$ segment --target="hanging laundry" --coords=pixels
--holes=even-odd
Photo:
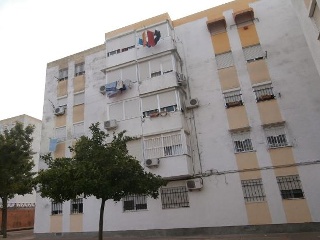
[[[147,38],[145,30],[142,34],[142,38],[143,46],[147,46]]]
[[[151,47],[155,46],[155,44],[154,33],[150,31],[147,31],[148,41],[148,46]]]
[[[160,39],[161,35],[160,31],[156,30],[155,29],[155,34],[154,32],[155,38],[154,37],[155,46],[157,44]]]
[[[143,41],[142,38],[139,38],[139,45],[143,45]]]
[[[58,144],[58,139],[50,139],[49,147],[49,151],[52,152],[54,152],[56,150],[57,142]]]
[[[124,85],[124,84],[122,80],[118,80],[120,81],[117,81],[116,89],[119,90],[123,89]]]
[[[106,84],[106,92],[108,97],[110,98],[115,96],[119,91],[116,87],[117,87],[117,82],[114,82]]]

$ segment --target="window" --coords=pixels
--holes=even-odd
[[[249,180],[242,180],[241,183],[245,202],[256,202],[265,201],[265,194],[262,182],[262,179],[251,179]]]
[[[150,159],[163,157],[180,155],[184,154],[182,142],[182,139],[181,132],[175,132],[171,133],[163,134],[145,138],[144,141],[144,147],[145,159]]]
[[[85,94],[83,91],[82,93],[78,93],[74,95],[74,106],[84,104],[85,98]]]
[[[119,49],[115,50],[114,50],[107,53],[107,57],[109,57],[116,54],[120,53],[122,51]]]
[[[59,202],[52,202],[51,205],[51,214],[53,215],[62,214],[63,210],[62,211],[63,204]]]
[[[66,141],[66,127],[64,126],[65,127],[60,127],[55,129],[55,137],[59,143],[60,142]]]
[[[257,102],[270,100],[275,98],[271,84],[272,83],[268,83],[260,85],[256,86],[253,86],[254,92],[256,96],[256,100]]]
[[[234,90],[230,91],[227,91],[223,93],[224,95],[226,106],[227,108],[239,106],[243,105],[243,104],[241,96],[241,91],[239,90]]]
[[[74,124],[73,125],[73,137],[76,138],[80,138],[83,134],[84,136],[84,123],[82,122]]]
[[[292,175],[288,176],[283,176],[277,177],[277,182],[281,193],[282,199],[289,199],[300,198],[304,198],[304,194],[302,190],[301,182],[299,176],[300,175]]]
[[[67,97],[64,97],[60,98],[57,100],[59,108],[61,106],[67,106]]]
[[[166,55],[161,57],[152,59],[149,61],[147,61],[139,63],[139,75],[141,80],[145,80],[149,78],[152,78],[160,76],[168,73],[173,72],[174,68],[173,60],[173,56],[171,55]]]
[[[255,45],[251,46],[242,49],[244,53],[245,59],[248,63],[254,61],[264,59],[265,55],[260,44]]]
[[[68,79],[68,68],[63,69],[59,70],[59,81],[66,80]]]
[[[253,148],[252,143],[250,137],[250,132],[235,132],[237,133],[232,133],[232,135],[234,146],[234,151],[237,153],[244,152],[253,151]]]
[[[279,126],[265,128],[265,132],[267,139],[267,141],[269,148],[273,148],[284,147],[289,145],[286,132],[285,126],[281,125]]]
[[[232,52],[230,52],[232,51],[216,55],[215,58],[216,58],[217,66],[218,69],[228,68],[229,67],[234,66],[233,58],[232,56]]]
[[[123,203],[123,211],[131,211],[146,210],[147,208],[147,197],[144,195],[130,195],[132,196],[128,196],[122,199]]]
[[[84,75],[85,73],[85,68],[84,70],[85,65],[83,61],[82,63],[76,64],[75,67],[75,76],[77,76]]]
[[[115,119],[118,121],[140,117],[140,100],[136,98],[134,99],[132,99],[124,101],[116,102],[109,105],[109,119]]]
[[[161,197],[162,207],[163,209],[178,208],[189,207],[189,203],[188,192],[186,186],[178,186],[180,187],[161,188]]]
[[[209,29],[211,35],[215,35],[221,33],[226,32],[226,22],[224,16],[223,18],[219,19],[209,22],[207,22],[207,23],[208,31]]]
[[[78,199],[71,200],[71,204],[70,211],[71,209],[71,214],[83,213],[83,199],[81,198],[76,198]]]

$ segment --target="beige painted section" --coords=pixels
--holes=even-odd
[[[246,203],[246,208],[247,212],[248,220],[249,225],[271,224],[272,222],[271,216],[267,202],[256,202],[252,203]]]
[[[54,157],[56,158],[60,158],[65,157],[66,144],[63,141],[62,143],[58,143],[56,147],[56,151],[54,153]]]
[[[247,64],[247,67],[250,78],[252,84],[262,83],[263,82],[270,81],[270,77],[267,65],[265,60],[263,59],[261,60],[255,61]]]
[[[238,107],[234,107],[226,109],[228,121],[229,123],[229,128],[230,130],[234,130],[244,128],[249,127],[249,122],[247,116],[246,111],[244,106],[236,106]]]
[[[234,13],[235,12],[245,9],[249,8],[249,3],[255,2],[255,0],[237,0],[222,5],[205,10],[185,17],[178,19],[173,21],[173,26],[175,27],[191,22],[195,21],[199,19],[206,18],[210,21],[214,20],[218,18],[223,17],[223,12],[233,9]]]
[[[83,214],[71,214],[70,217],[70,232],[82,232],[83,230]]]
[[[312,222],[312,220],[308,205],[306,199],[293,199],[291,200],[283,200],[283,205],[288,223],[295,223]]]
[[[50,218],[50,232],[57,233],[61,233],[62,231],[62,215],[51,215]]]
[[[223,32],[225,33],[220,33],[211,37],[214,50],[215,54],[220,54],[225,52],[229,52],[231,49],[227,32]]]
[[[283,118],[282,118],[278,104],[276,99],[273,99],[271,100],[259,102],[257,103],[260,114],[260,118],[263,125],[268,124],[283,122]]]
[[[239,153],[235,154],[236,158],[237,165],[239,170],[250,169],[255,169],[259,168],[258,160],[257,159],[256,152],[247,152],[243,153]],[[261,178],[261,175],[260,170],[256,170],[254,171],[250,171],[240,172],[240,179],[243,180],[253,179],[257,179]]]
[[[74,77],[73,84],[74,88],[74,92],[76,92],[83,91],[85,88],[85,75],[82,75]]]
[[[76,63],[74,64],[80,63],[85,61],[85,57],[98,52],[106,50],[105,49],[105,44],[103,44],[86,50],[57,60],[49,63],[47,64],[47,68],[56,67],[54,66],[59,66],[60,69],[67,68],[68,66],[68,62],[74,61]]]
[[[120,28],[116,30],[105,33],[105,39],[108,39],[124,33],[132,31],[143,28],[147,28],[145,27],[147,26],[153,25],[168,20],[170,23],[171,21],[170,17],[168,13],[165,13],[142,21]]]
[[[222,90],[224,90],[222,91],[230,89],[239,88],[240,87],[237,73],[236,69],[233,65],[233,67],[226,68],[218,70],[218,73]]]
[[[240,39],[242,46],[243,47],[247,47],[253,45],[255,45],[259,43],[259,37],[258,37],[256,29],[254,24],[244,27],[242,27],[238,28],[238,31]]]
[[[59,127],[66,126],[66,114],[64,114],[62,115],[56,116],[55,123],[55,127]]]
[[[84,104],[80,104],[82,105],[77,105],[73,107],[73,123],[80,122],[80,121],[84,121]]]
[[[292,149],[291,147],[281,147],[283,148],[279,148],[269,149],[269,152],[270,156],[273,166],[286,165],[296,164],[295,163],[295,162]],[[275,168],[274,171],[276,176],[281,176],[294,175],[298,174],[297,168],[294,166],[290,167],[280,168]]]
[[[57,92],[57,97],[59,97],[66,96],[67,94],[67,86],[68,80],[64,80],[62,81],[58,81]]]
[[[311,5],[312,0],[304,0],[306,8],[309,9],[310,3]]]

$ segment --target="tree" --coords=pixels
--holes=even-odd
[[[73,199],[80,195],[89,196],[94,196],[101,201],[99,221],[99,240],[103,239],[103,219],[105,204],[107,200],[119,201],[124,197],[131,195],[143,195],[150,196],[154,198],[158,197],[160,187],[167,184],[162,178],[151,173],[145,172],[143,168],[137,160],[132,156],[128,154],[126,143],[134,138],[124,136],[125,132],[114,134],[111,142],[107,142],[108,135],[99,128],[99,123],[90,125],[91,137],[82,136],[76,143],[74,148],[69,148],[74,155],[72,158],[64,158],[52,159],[51,155],[47,155],[43,157],[49,168],[40,171],[37,180],[42,197],[47,197],[56,202],[61,202]]]
[[[34,130],[34,126],[28,125],[25,129],[22,123],[17,122],[13,128],[9,130],[5,130],[0,136],[0,197],[2,201],[2,218],[1,231],[4,238],[7,238],[7,206],[8,200],[16,194],[23,195],[32,192],[33,186],[33,177],[35,173],[31,171],[34,165],[32,158],[32,140],[33,142],[32,134]]]

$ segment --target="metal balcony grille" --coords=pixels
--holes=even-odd
[[[254,90],[256,97],[257,102],[263,101],[270,100],[275,98],[272,88],[271,83],[263,85],[262,86],[258,86],[254,87]]]
[[[269,128],[265,129],[267,138],[268,146],[271,148],[275,148],[287,146],[289,145],[287,137],[285,131],[285,127],[283,126],[279,126],[277,127]]]
[[[304,198],[304,194],[302,190],[301,182],[299,176],[300,175],[289,175],[291,176],[287,176],[277,177],[277,181],[281,194],[282,198],[285,199],[300,198]]]
[[[134,211],[143,210],[147,209],[147,197],[144,195],[130,195],[132,196],[128,196],[122,199],[123,201],[123,211]]]
[[[53,215],[62,214],[63,212],[62,207],[63,209],[63,204],[58,202],[52,202],[51,207],[51,214]]]
[[[262,181],[262,179],[252,179],[248,180],[245,180],[241,181],[243,193],[245,201],[246,202],[256,202],[265,201],[265,195],[263,186]]]
[[[79,198],[75,199],[71,201],[71,205],[70,210],[71,210],[71,214],[83,213],[83,200],[82,198]]]
[[[252,151],[253,149],[252,142],[250,136],[250,132],[235,132],[237,133],[233,133],[232,135],[234,146],[234,150],[236,153]]]
[[[228,108],[243,105],[242,98],[241,99],[241,94],[240,90],[235,90],[237,91],[225,92],[224,94],[225,101],[226,103],[226,107]]]
[[[165,209],[174,208],[178,208],[189,207],[189,203],[188,194],[187,188],[184,186],[179,186],[181,187],[161,188],[161,194],[162,208]]]

